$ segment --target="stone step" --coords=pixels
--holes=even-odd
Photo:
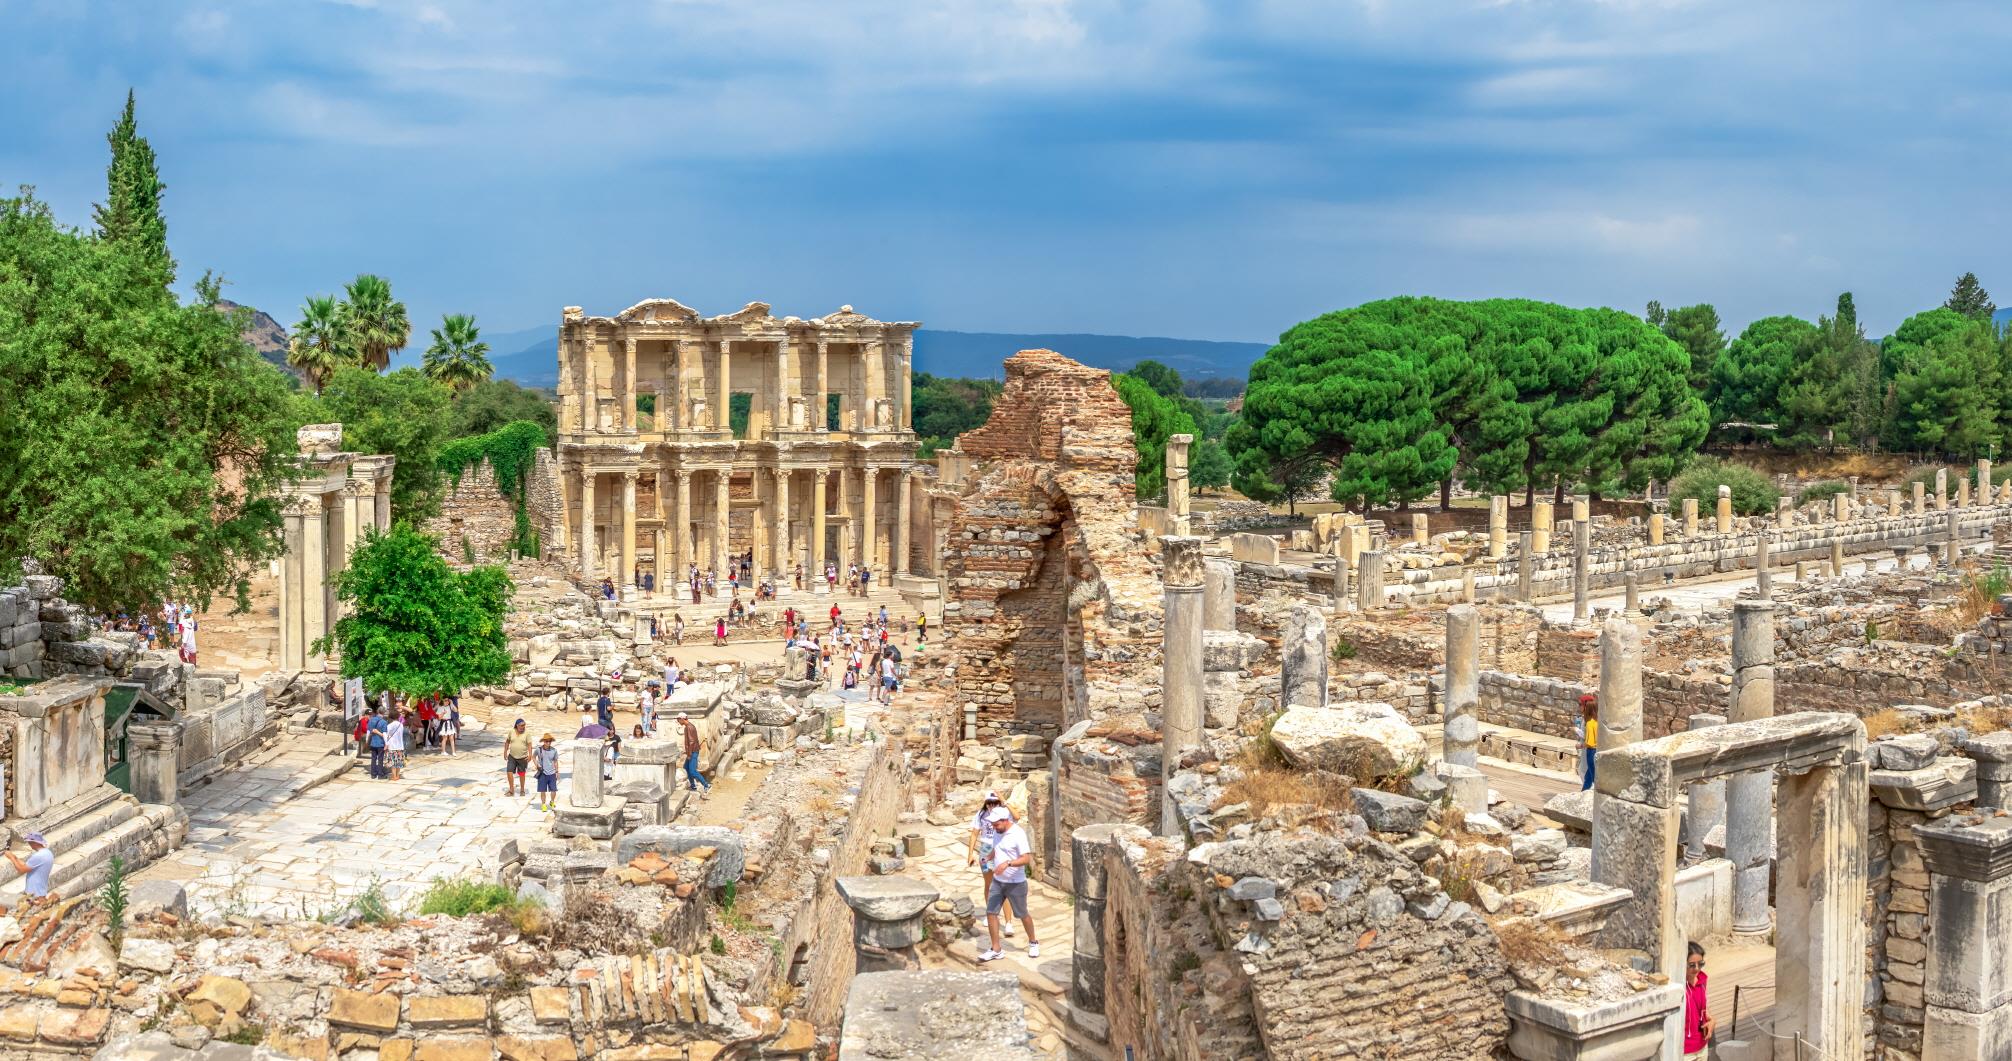
[[[132,813],[75,846],[51,846],[58,856],[51,877],[51,891],[65,897],[79,895],[98,888],[109,875],[111,857],[116,854],[126,857],[128,872],[137,871],[147,860],[143,845],[149,834],[166,831],[169,847],[178,844],[186,831],[186,816],[179,807],[131,804],[128,808]],[[0,902],[12,907],[23,895],[23,882],[11,865],[0,859],[0,867],[5,869],[8,878],[0,886]]]
[[[125,793],[109,783],[101,783],[67,801],[53,806],[33,818],[14,827],[15,835],[28,831],[39,831],[52,836],[70,822],[87,816],[99,809],[125,797]]]
[[[87,814],[73,819],[45,834],[48,845],[57,855],[57,867],[52,876],[52,883],[63,870],[68,853],[88,846],[98,838],[127,824],[140,815],[140,803],[114,790],[119,799],[101,805]],[[12,895],[20,892],[19,878],[23,876],[9,861],[0,858],[0,894],[7,893],[10,887]]]

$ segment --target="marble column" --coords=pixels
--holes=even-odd
[[[1683,498],[1681,507],[1685,539],[1693,539],[1698,536],[1699,522],[1698,502],[1696,498]]]
[[[1504,495],[1494,495],[1490,498],[1489,521],[1489,539],[1488,552],[1489,558],[1498,560],[1506,557],[1507,547],[1508,497]]]
[[[1358,609],[1366,612],[1372,609],[1382,607],[1384,603],[1383,580],[1383,550],[1366,550],[1360,554],[1360,568],[1357,579],[1357,601]]]
[[[1533,501],[1531,516],[1531,543],[1529,547],[1539,554],[1548,554],[1551,547],[1551,539],[1554,528],[1554,504],[1546,500]]]
[[[861,544],[860,557],[866,566],[884,575],[885,567],[880,558],[879,529],[877,525],[877,482],[879,469],[869,466],[861,470]]]
[[[721,431],[731,431],[731,364],[730,341],[722,340],[718,343],[717,362],[718,377],[716,384],[715,429]]]
[[[1637,573],[1632,569],[1632,561],[1624,561],[1627,565],[1624,575],[1624,603],[1623,614],[1631,616],[1641,614],[1639,596],[1639,581]]]
[[[1992,473],[1992,461],[1987,458],[1979,458],[1976,462],[1975,476],[1976,480],[1975,495],[1977,505],[1990,505],[1992,497],[1991,477]]]
[[[1949,506],[1948,481],[1948,473],[1946,468],[1937,468],[1935,476],[1935,507],[1937,511],[1946,510]]]
[[[1869,765],[1860,757],[1862,742],[1846,765],[1820,767],[1783,777],[1777,796],[1781,827],[1777,854],[1775,1028],[1788,1036],[1774,1040],[1774,1057],[1780,1061],[1802,1058],[1860,1058],[1864,1056],[1866,963],[1867,833]],[[1735,931],[1739,931],[1738,880],[1735,884]],[[1947,924],[1936,936],[1956,928]]]
[[[622,472],[621,514],[619,552],[621,569],[615,582],[625,598],[632,594],[636,575],[635,547],[637,514],[636,509],[636,491],[638,472],[632,468]]]
[[[683,580],[687,577],[688,566],[697,562],[696,546],[692,538],[693,524],[691,504],[691,473],[681,469],[675,473],[676,490],[673,529],[674,578]]]
[[[1479,622],[1477,610],[1470,604],[1458,604],[1446,611],[1446,678],[1443,720],[1443,758],[1447,763],[1468,767],[1478,766],[1478,724]]]
[[[1623,617],[1609,617],[1602,626],[1599,642],[1600,668],[1598,703],[1598,755],[1600,759],[1642,739],[1642,633],[1635,623]],[[1626,816],[1611,806],[1617,799],[1595,789],[1592,804],[1592,879],[1604,883],[1616,882],[1616,866],[1625,864],[1630,855],[1627,848],[1640,840],[1625,827]],[[1639,888],[1644,882],[1634,882],[1629,886]],[[1596,775],[1601,770],[1596,759]]]
[[[1574,524],[1590,522],[1590,499],[1585,495],[1573,495],[1571,502],[1572,519]]]
[[[1945,562],[1948,566],[1954,567],[1960,562],[1961,556],[1960,532],[1958,523],[1959,513],[1952,509],[1946,513]]]
[[[1332,581],[1331,591],[1335,609],[1344,609],[1348,596],[1350,565],[1345,546],[1345,535],[1337,535],[1334,543]]]
[[[320,497],[311,497],[306,500],[302,529],[302,594],[303,615],[302,634],[305,657],[304,670],[317,673],[326,671],[326,655],[315,649],[314,643],[327,634],[325,510]]]
[[[594,522],[596,517],[596,474],[592,469],[584,468],[580,471],[581,481],[581,507],[579,540],[580,546],[580,574],[585,579],[593,579],[598,574],[597,547]]]
[[[1900,517],[1902,510],[1902,496],[1900,490],[1889,490],[1887,496],[1887,517]]]
[[[1841,534],[1832,536],[1829,545],[1830,554],[1829,563],[1831,570],[1831,577],[1838,578],[1843,576],[1845,568],[1845,552],[1843,539]]]
[[[1536,531],[1520,531],[1518,540],[1517,575],[1516,599],[1521,602],[1530,602],[1534,597],[1535,547]]]
[[[1647,525],[1649,545],[1663,545],[1665,540],[1665,514],[1661,512],[1653,512],[1649,515]]]
[[[619,396],[622,403],[621,427],[633,432],[639,425],[637,402],[638,389],[636,384],[637,360],[637,341],[633,339],[624,339],[624,373]]]
[[[1970,480],[1966,478],[1957,479],[1957,497],[1956,501],[1957,507],[1968,507],[1971,502],[1971,495]]]
[[[1328,686],[1329,664],[1325,619],[1322,611],[1312,605],[1298,604],[1290,609],[1281,628],[1279,649],[1280,665],[1280,705],[1325,709],[1329,702]]]
[[[891,558],[888,575],[907,574],[911,569],[913,560],[911,545],[913,515],[912,510],[913,478],[908,468],[898,469],[894,477],[897,508],[894,532],[890,541]]]
[[[342,495],[343,511],[343,548],[342,553],[345,568],[348,557],[361,542],[375,521],[375,506],[370,483],[358,480],[350,480],[345,484]]]
[[[771,422],[770,429],[772,433],[790,429],[789,408],[790,345],[786,336],[776,342],[775,383],[768,394],[771,399],[769,403]]]
[[[810,416],[817,431],[828,431],[830,427],[828,415],[829,368],[827,344],[820,340],[816,345],[817,370],[816,391],[812,396]],[[821,564],[824,557],[821,537],[813,549],[813,554]]]
[[[1718,534],[1725,535],[1732,533],[1733,521],[1733,513],[1729,486],[1719,485],[1716,512],[1716,529]]]
[[[1411,515],[1413,543],[1422,546],[1430,543],[1429,517],[1426,513],[1420,512]]]
[[[1189,453],[1195,436],[1183,433],[1170,436],[1165,447],[1164,462],[1164,477],[1166,485],[1167,516],[1169,532],[1176,535],[1186,535],[1190,532]]]
[[[1755,564],[1756,570],[1756,585],[1761,599],[1772,599],[1772,577],[1771,536],[1764,531],[1759,537]]]
[[[1204,561],[1204,626],[1206,630],[1227,632],[1236,630],[1236,569],[1232,562],[1217,557]]]
[[[792,584],[790,574],[793,564],[789,511],[790,505],[789,488],[790,470],[778,467],[774,472],[774,493],[775,525],[772,542],[772,567],[778,588]]]
[[[1840,524],[1850,521],[1853,517],[1853,504],[1851,499],[1843,495],[1833,495],[1833,521]]]
[[[280,661],[282,669],[297,671],[305,669],[305,648],[303,640],[305,588],[303,582],[306,503],[299,498],[288,502],[284,511],[284,546],[279,583]]]
[[[1733,862],[1733,928],[1739,934],[1762,934],[1770,929],[1768,901],[1773,813],[1773,770],[1765,768],[1732,775],[1727,782],[1726,857]],[[1770,718],[1774,716],[1774,602],[1742,599],[1734,601],[1731,644],[1733,677],[1728,716],[1734,724]]]
[[[1684,857],[1686,863],[1693,864],[1708,859],[1706,840],[1710,833],[1725,823],[1725,778],[1715,777],[1709,780],[1693,782],[1688,786],[1688,810],[1684,819],[1683,831]],[[1696,731],[1725,724],[1726,717],[1712,714],[1695,714],[1688,718],[1687,730]]]
[[[379,532],[388,532],[391,528],[391,469],[388,465],[381,472],[380,477],[374,485],[375,526]]]
[[[658,530],[653,543],[653,577],[657,592],[666,592],[669,580],[677,576],[678,570],[675,558],[671,554],[674,548],[674,534],[669,511],[669,492],[671,488],[671,477],[660,464],[655,473],[655,494],[657,510]]]
[[[814,571],[819,584],[823,586],[824,569],[828,559],[826,550],[827,532],[826,516],[828,499],[827,495],[829,474],[828,469],[820,467],[813,470],[810,556],[812,571],[806,573],[808,579]],[[820,344],[820,358],[823,358],[823,344]]]
[[[1922,515],[1926,514],[1925,485],[1918,480],[1911,483],[1912,498],[1911,515]]]
[[[602,772],[603,748],[602,741],[595,739],[573,739],[565,742],[569,755],[571,768],[569,802],[571,806],[588,809],[600,808],[603,802],[603,776]]]
[[[731,469],[722,467],[714,472],[715,490],[714,524],[715,528],[711,559],[721,581],[725,581],[730,547],[730,518],[731,510],[730,487]]]
[[[1165,591],[1162,691],[1163,771],[1161,836],[1181,836],[1183,831],[1170,783],[1186,753],[1201,746],[1204,719],[1202,654],[1203,648],[1204,570],[1201,538],[1188,536],[1161,537],[1163,579]]]
[[[1138,827],[1111,823],[1101,823],[1075,828],[1070,835],[1072,891],[1074,924],[1069,1000],[1071,1008],[1080,1013],[1103,1015],[1106,1007],[1106,967],[1103,954],[1104,921],[1107,898],[1107,851],[1117,843],[1121,832],[1134,842],[1150,834]]]
[[[1575,621],[1585,621],[1589,616],[1589,584],[1590,520],[1575,520],[1573,524],[1574,548],[1573,562],[1574,608]]]

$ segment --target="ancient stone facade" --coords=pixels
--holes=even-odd
[[[390,529],[390,486],[395,458],[388,455],[367,456],[341,451],[341,424],[306,425],[299,430],[300,465],[309,476],[293,486],[285,504],[284,540],[286,549],[280,572],[280,666],[284,670],[321,672],[327,669],[326,656],[313,650],[314,642],[331,633],[340,614],[335,595],[335,579],[368,529]]]
[[[515,504],[498,489],[492,467],[485,459],[465,469],[442,498],[440,514],[427,522],[426,532],[437,537],[444,554],[457,561],[472,557],[474,563],[494,563],[506,560],[515,533]]]
[[[532,504],[558,516],[544,527],[543,548],[580,577],[631,585],[645,568],[659,585],[680,579],[691,565],[725,574],[730,559],[752,552],[756,570],[768,575],[821,570],[825,562],[864,562],[877,573],[909,571],[919,535],[912,533],[915,441],[909,422],[913,322],[880,322],[846,308],[816,319],[777,318],[759,301],[731,314],[707,318],[671,299],[650,299],[610,317],[588,316],[577,306],[564,310],[559,340],[560,400],[556,503]],[[751,393],[745,430],[737,437],[729,416],[734,394]],[[653,399],[652,413],[638,408],[645,395]]]

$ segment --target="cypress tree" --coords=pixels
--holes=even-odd
[[[155,155],[148,141],[137,133],[134,94],[130,89],[122,116],[107,137],[112,156],[107,171],[107,200],[93,210],[98,236],[104,241],[131,245],[161,275],[163,286],[173,281],[174,264],[168,253],[161,204],[165,186],[158,174]]]

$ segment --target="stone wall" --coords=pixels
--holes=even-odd
[[[982,739],[1024,732],[1051,738],[1080,720],[1145,710],[1157,697],[1160,589],[1144,537],[1131,519],[1136,456],[1129,429],[1129,411],[1109,385],[1109,373],[1081,366],[1053,351],[1023,351],[1006,361],[1006,386],[985,426],[959,437],[956,456],[981,462],[976,482],[959,501],[945,543],[947,586],[943,624],[960,702],[977,704]]]
[[[1051,813],[1029,814],[1035,827],[1030,839],[1042,854],[1038,868],[1043,880],[1066,890],[1071,883],[1071,838],[1076,827],[1099,823],[1123,823],[1158,828],[1162,782],[1159,733],[1135,722],[1081,723],[1056,743],[1056,760],[1061,771],[1052,781],[1054,804]],[[1055,821],[1051,836],[1046,823]]]
[[[456,483],[442,496],[440,513],[427,522],[424,532],[438,536],[442,552],[457,563],[464,559],[462,541],[466,540],[478,563],[505,562],[515,530],[515,505],[501,493],[496,483],[493,470],[486,459],[464,470]]]
[[[1596,686],[1541,676],[1531,676],[1483,669],[1478,676],[1478,707],[1480,720],[1486,723],[1563,738],[1575,737],[1575,723],[1581,716],[1578,700],[1581,695],[1595,690]]]
[[[255,686],[236,695],[212,704],[184,709],[175,720],[179,733],[177,753],[177,784],[184,791],[243,760],[247,756],[278,735],[279,719],[270,711],[265,688]]]
[[[526,481],[526,513],[539,538],[539,547],[542,559],[561,560],[570,545],[565,536],[565,507],[557,460],[550,448],[541,448],[536,451],[533,464]]]

